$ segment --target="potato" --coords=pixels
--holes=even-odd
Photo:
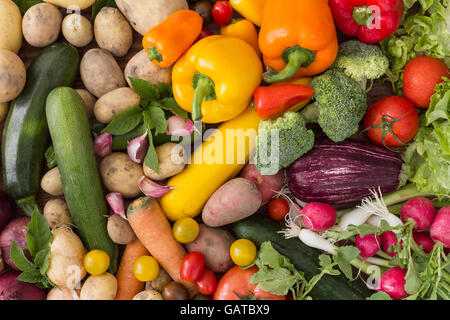
[[[0,49],[8,50],[13,52],[17,54],[22,46],[22,16],[19,9],[15,3],[11,0],[0,0]]]
[[[170,14],[183,9],[190,9],[186,0],[169,0],[171,1],[163,0],[116,0],[116,4],[135,30],[143,36],[150,29],[164,21]]]
[[[0,105],[0,122],[2,122],[6,117],[8,113],[9,109],[9,103],[7,102],[1,102]]]
[[[94,0],[44,0],[44,2],[50,3],[62,8],[76,10],[83,10],[89,8],[96,1]]]
[[[131,108],[139,105],[140,101],[140,96],[132,89],[128,87],[123,87],[111,91],[99,98],[95,104],[93,111],[96,119],[100,122],[105,123],[105,124],[111,122],[116,114]]]
[[[16,54],[11,51],[1,49],[0,52],[0,103],[8,102],[16,98],[22,91],[25,85],[26,81],[26,69],[24,64],[20,58]]]
[[[227,182],[214,192],[208,200],[203,209],[202,214],[203,223],[211,227],[218,227],[232,223],[243,219],[255,213],[260,207],[262,203],[262,196],[255,183],[249,179],[241,178],[236,178]]]
[[[198,237],[192,242],[186,244],[187,251],[190,252],[196,251],[201,253],[205,259],[206,266],[214,272],[218,273],[222,273],[226,271],[234,265],[230,255],[230,245],[236,240],[230,232],[222,229],[209,227],[203,224],[199,224],[200,230]]]
[[[148,55],[145,49],[143,49],[130,59],[127,64],[124,71],[126,80],[131,88],[131,83],[129,77],[141,79],[145,80],[149,82],[154,85],[158,85],[159,81],[160,82],[171,84],[171,79],[172,67],[168,68],[162,68],[153,63],[149,60]]]
[[[86,52],[80,62],[80,73],[82,81],[87,90],[89,90],[92,94],[98,98],[115,89],[126,86],[126,84],[122,70],[112,55],[108,51],[98,48],[94,48]]]
[[[107,230],[110,237],[113,242],[118,244],[125,245],[130,243],[136,239],[136,236],[130,225],[128,221],[116,214],[112,214],[108,219],[107,226]]]
[[[103,7],[97,15],[94,22],[94,33],[97,44],[100,48],[110,51],[114,56],[121,57],[126,55],[133,42],[133,32],[131,26],[118,9],[110,7]]]
[[[83,285],[81,289],[80,296],[80,300],[114,300],[116,295],[118,286],[116,277],[110,273],[107,272],[100,275],[92,275],[87,278]]]
[[[93,30],[91,22],[86,18],[80,14],[69,14],[63,19],[62,24],[62,32],[66,40],[71,44],[76,47],[83,47],[88,45],[92,41],[93,37]]]
[[[138,196],[141,192],[138,183],[143,174],[142,166],[132,161],[126,153],[116,152],[104,157],[100,164],[100,168],[99,168],[103,183],[109,192],[120,192],[124,198],[133,198]]]
[[[81,97],[83,101],[88,118],[92,118],[93,114],[94,107],[97,100],[96,99],[88,90],[82,89],[76,89],[76,91]]]
[[[49,224],[51,229],[55,229],[59,227],[64,226],[70,227],[73,223],[69,210],[65,201],[61,199],[57,198],[58,199],[52,199],[47,202],[44,207],[43,213]]]
[[[159,160],[158,167],[158,173],[148,167],[144,164],[143,166],[144,174],[152,180],[160,181],[173,176],[183,171],[185,166],[184,155],[184,149],[180,144],[170,142],[156,147],[156,152]]]
[[[45,173],[41,180],[41,188],[46,192],[54,196],[62,196],[63,194],[63,190],[59,172],[58,167],[54,167],[54,168],[50,170]]]
[[[62,13],[54,6],[47,3],[38,3],[27,10],[23,17],[22,24],[22,29],[24,37],[29,44],[35,47],[45,47],[56,41],[60,33],[62,20]]]
[[[161,293],[155,290],[145,290],[135,295],[132,299],[133,300],[163,300]]]
[[[84,258],[86,254],[86,250],[83,245],[80,239],[71,229],[65,227],[62,227],[52,230],[53,238],[50,248],[51,251],[49,267],[47,270],[47,277],[57,286],[72,289],[76,288],[79,283],[86,275],[86,271],[84,267]]]
[[[79,291],[81,290],[74,290],[66,288],[62,288],[54,287],[49,291],[47,295],[46,300],[79,300]]]
[[[155,279],[151,281],[147,281],[145,285],[145,290],[155,290],[158,292],[162,292],[162,291],[167,284],[173,281],[173,280],[167,272],[162,268],[160,268],[158,275]]]

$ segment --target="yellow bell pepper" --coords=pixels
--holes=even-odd
[[[303,77],[299,78],[291,79],[275,83],[270,86],[273,86],[287,84],[293,84],[304,85],[308,86],[311,83],[312,79],[311,77]],[[301,102],[290,108],[290,111],[297,112],[303,108],[310,103],[311,99],[311,98]]]
[[[266,0],[230,0],[230,3],[234,10],[235,10],[239,13],[244,17],[252,22],[257,26],[261,26],[262,22],[263,11]]]
[[[231,24],[221,27],[220,34],[224,36],[233,37],[241,39],[245,41],[252,46],[260,58],[261,54],[259,47],[258,40],[258,34],[256,29],[253,23],[246,19],[241,19],[239,20],[233,20]]]
[[[184,171],[170,179],[167,184],[175,188],[170,191],[160,199],[160,204],[168,219],[174,221],[183,217],[194,217],[199,214],[209,198],[220,186],[237,175],[249,160],[249,156],[255,151],[257,130],[260,119],[251,105],[245,111],[235,118],[220,125],[202,145],[195,150],[191,157],[191,162]]]
[[[206,123],[218,123],[232,119],[244,111],[251,101],[254,90],[261,84],[263,70],[262,63],[252,47],[241,39],[219,35],[205,37],[193,45],[185,55],[181,57],[173,67],[172,76],[172,84],[174,97],[181,108],[191,113],[194,121],[200,120]]]

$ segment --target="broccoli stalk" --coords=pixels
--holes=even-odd
[[[367,109],[367,104],[366,95],[364,91],[355,80],[345,75],[344,72],[332,69],[314,78],[310,85],[315,91],[314,95],[315,101],[300,112],[306,123],[318,123],[326,135],[334,142],[339,142],[344,140],[357,132],[360,123]]]
[[[259,123],[255,157],[254,158],[256,168],[262,175],[271,175],[275,174],[283,168],[287,167],[307,152],[312,149],[314,142],[314,135],[313,131],[306,128],[304,119],[297,112],[287,111],[282,116],[275,119],[264,120]]]
[[[364,90],[366,90],[367,80],[371,80],[372,81],[379,78],[385,74],[389,67],[389,60],[383,53],[380,47],[376,45],[372,45],[361,42],[357,40],[350,40],[340,44],[338,54],[333,65],[329,68],[343,71],[348,76],[357,81]]]

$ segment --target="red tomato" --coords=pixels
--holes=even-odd
[[[270,218],[277,221],[280,221],[284,219],[287,213],[289,213],[290,209],[289,204],[285,199],[281,198],[277,198],[270,201],[267,208]]]
[[[377,144],[392,147],[401,146],[411,140],[417,134],[419,123],[419,117],[417,112],[413,105],[408,99],[398,96],[388,96],[372,104],[368,109],[364,118],[364,127],[367,135],[370,140]]]
[[[233,10],[231,4],[227,1],[219,1],[215,3],[213,7],[212,12],[213,19],[216,24],[220,26],[224,26],[228,25],[231,21],[233,16]]]
[[[261,290],[257,285],[250,283],[250,277],[258,271],[257,265],[247,269],[242,269],[238,266],[234,266],[227,271],[220,280],[217,286],[217,288],[213,296],[213,300],[241,300],[238,296],[247,297],[252,293],[255,299],[280,300],[286,300],[286,296],[281,296],[273,295],[272,293]]]
[[[192,252],[187,254],[183,260],[181,265],[180,276],[182,280],[190,281],[194,282],[199,278],[205,267],[205,260],[202,254],[198,252]]]
[[[411,101],[416,107],[423,108],[428,108],[430,103],[430,98],[435,92],[435,88],[438,83],[442,82],[442,77],[449,77],[449,70],[446,64],[439,59],[426,56],[418,56],[407,63],[407,64],[404,70],[403,81],[403,95]]]
[[[206,295],[211,295],[216,291],[217,285],[217,280],[215,274],[209,269],[205,268],[195,283],[197,289],[201,294]]]

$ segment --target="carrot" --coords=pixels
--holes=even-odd
[[[194,283],[181,280],[180,275],[180,271],[182,262],[187,253],[181,244],[176,241],[172,233],[172,229],[170,224],[162,210],[158,202],[154,199],[146,197],[142,197],[133,201],[129,206],[127,212],[127,216],[130,224],[137,237],[151,254],[167,272],[175,282],[179,282],[185,286],[193,297],[198,292]]]
[[[135,278],[133,270],[134,264],[137,258],[144,255],[149,255],[147,250],[137,238],[136,240],[128,244],[125,249],[116,276],[118,284],[117,294],[116,295],[115,300],[131,300],[138,293],[144,290],[145,283],[138,280]]]

